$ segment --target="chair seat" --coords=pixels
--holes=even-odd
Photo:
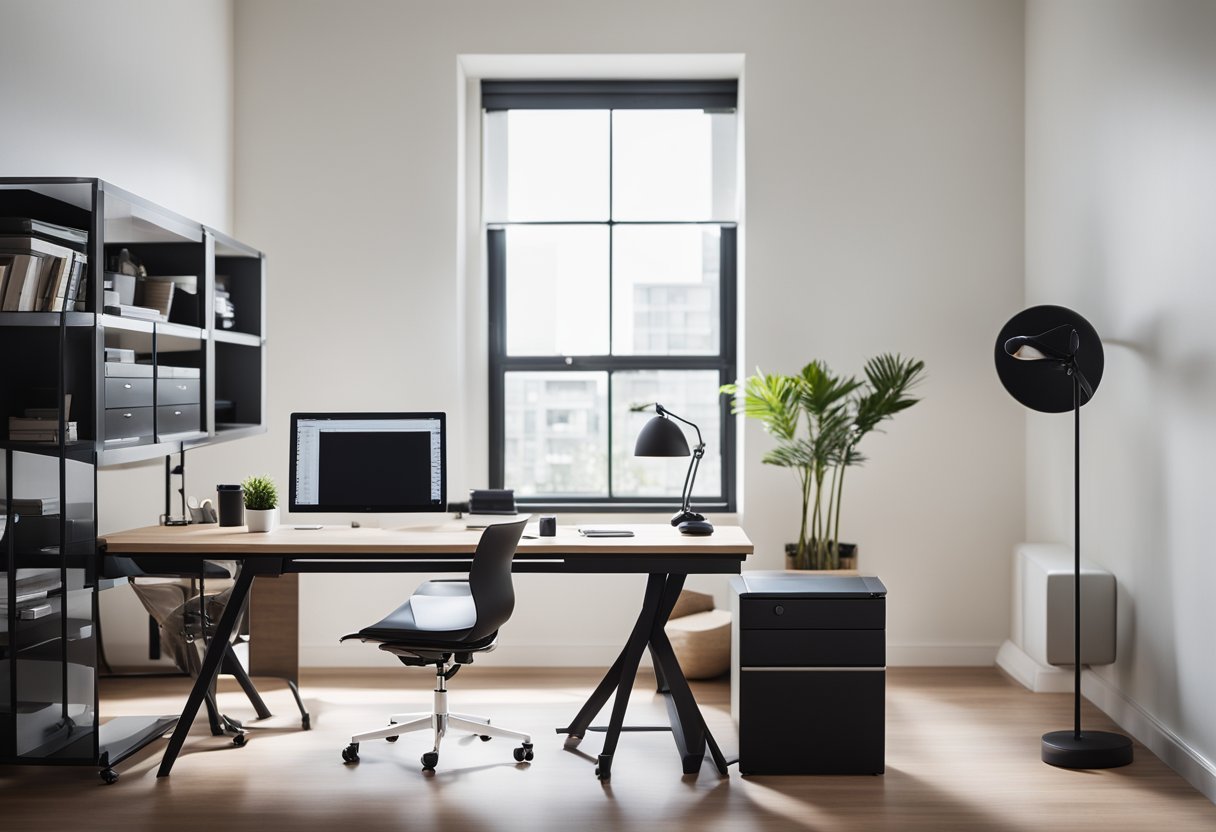
[[[463,650],[478,648],[463,641],[476,622],[476,607],[467,581],[430,581],[421,585],[407,601],[380,621],[342,639],[358,638],[365,641],[377,641],[397,645],[429,648],[459,645]]]

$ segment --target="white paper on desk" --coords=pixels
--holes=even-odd
[[[416,624],[420,629],[436,631],[457,631],[471,628],[476,623],[476,609],[471,596],[441,596],[413,595],[410,600],[410,607]]]

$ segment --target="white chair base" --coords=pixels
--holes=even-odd
[[[437,673],[432,712],[401,713],[390,716],[390,723],[387,727],[353,735],[349,745],[342,752],[343,761],[350,763],[358,762],[359,743],[382,739],[395,742],[400,735],[429,730],[433,731],[433,749],[422,756],[423,772],[433,771],[437,763],[440,744],[449,729],[468,731],[486,741],[494,737],[517,740],[522,744],[513,750],[516,762],[530,762],[533,758],[532,742],[529,734],[492,725],[488,717],[461,713],[449,713],[447,706],[445,667],[439,667]]]

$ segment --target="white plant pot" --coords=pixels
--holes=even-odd
[[[272,532],[278,527],[278,507],[267,510],[259,510],[245,509],[245,523],[249,532]]]

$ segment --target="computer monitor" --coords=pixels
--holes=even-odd
[[[440,412],[414,412],[410,413],[295,413],[291,414],[290,512],[438,512],[446,509],[446,415]]]

